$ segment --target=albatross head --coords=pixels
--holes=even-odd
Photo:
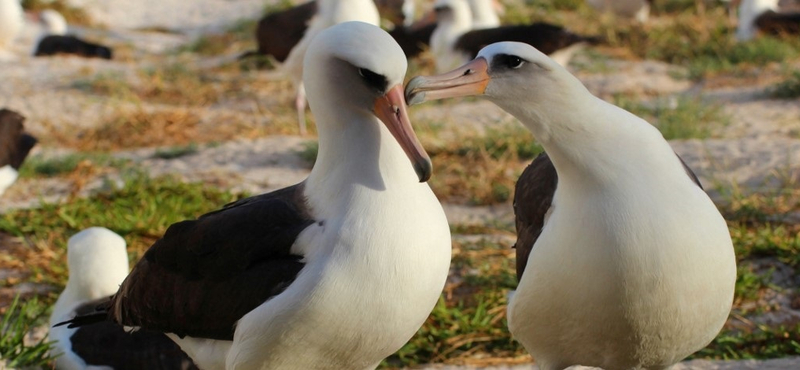
[[[324,132],[339,131],[344,133],[345,125],[350,125],[352,130],[363,130],[352,126],[360,124],[370,125],[383,123],[411,161],[421,183],[427,181],[431,174],[431,161],[413,131],[408,115],[403,90],[403,82],[407,66],[405,54],[390,35],[376,26],[361,22],[345,22],[326,29],[313,39],[305,56],[303,81],[307,91],[309,104],[317,117],[321,140]]]
[[[482,49],[474,60],[453,71],[434,76],[418,76],[409,81],[406,90],[406,98],[410,105],[438,99],[463,96],[483,96],[518,118],[540,138],[542,126],[548,126],[567,112],[593,98],[581,83],[564,68],[549,57],[527,44],[515,42],[500,42],[488,46]]]
[[[68,31],[68,25],[66,19],[58,12],[54,10],[50,9],[45,9],[39,14],[39,18],[44,27],[47,34],[50,35],[66,35]]]
[[[113,232],[103,227],[93,227],[84,230],[71,237],[68,242],[68,255],[69,277],[67,289],[72,290],[75,295],[82,299],[95,299],[116,293],[120,285],[127,275],[129,270],[125,239]]]

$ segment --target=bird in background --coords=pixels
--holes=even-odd
[[[739,15],[736,35],[737,41],[747,41],[753,39],[759,31],[765,34],[772,35],[790,34],[795,35],[800,34],[800,12],[796,11],[790,12],[781,12],[779,5],[779,0],[741,0],[739,6]]]
[[[43,27],[42,35],[39,37],[33,54],[38,57],[62,54],[67,54],[84,57],[96,57],[104,59],[112,59],[112,52],[111,48],[98,44],[86,41],[74,35],[69,35],[69,28],[66,19],[57,11],[50,9],[46,9],[39,13],[39,20]]]
[[[25,118],[20,114],[9,109],[4,108],[0,110],[0,196],[17,180],[20,168],[30,152],[37,142],[36,138],[24,132],[24,124]]]
[[[114,232],[102,227],[92,227],[83,230],[69,238],[67,249],[69,276],[65,289],[59,296],[50,318],[50,339],[55,341],[51,354],[55,359],[56,367],[60,370],[85,370],[101,368],[117,370],[151,369],[156,370],[198,370],[190,358],[173,342],[162,333],[144,330],[130,331],[118,324],[107,322],[78,328],[52,327],[60,322],[70,319],[79,314],[92,313],[100,300],[116,292],[128,273],[129,267],[125,240]]]
[[[537,22],[526,25],[511,25],[492,28],[473,29],[473,17],[469,6],[466,0],[437,0],[435,4],[437,19],[437,26],[431,37],[430,47],[436,64],[437,72],[443,72],[460,66],[474,58],[483,47],[493,43],[504,41],[515,41],[529,44],[550,55],[560,63],[566,65],[574,54],[586,44],[595,44],[600,42],[600,38],[582,36],[570,32],[561,27],[543,22]]]
[[[291,51],[281,67],[281,71],[290,77],[296,89],[295,100],[295,106],[297,113],[300,134],[304,136],[307,132],[305,116],[306,100],[306,92],[303,83],[303,61],[308,47],[316,35],[330,26],[349,21],[359,21],[378,26],[380,22],[380,16],[373,0],[317,0],[318,12],[311,20],[303,37]]]

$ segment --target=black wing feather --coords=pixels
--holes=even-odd
[[[165,235],[148,250],[123,283],[119,291],[104,309],[111,320],[121,324],[185,336],[226,340],[232,340],[236,322],[245,314],[284,290],[294,279],[303,267],[302,257],[291,253],[290,248],[299,233],[314,222],[309,215],[302,192],[302,184],[239,201],[194,220],[180,222],[170,226]]]
[[[455,49],[469,54],[473,59],[483,47],[497,42],[512,41],[526,43],[534,47],[543,53],[548,55],[556,51],[581,42],[595,43],[599,42],[599,38],[577,35],[559,26],[540,22],[527,25],[511,25],[488,29],[473,30],[462,35],[456,42]]]
[[[517,240],[515,244],[516,252],[516,268],[518,280],[522,278],[531,250],[541,233],[544,226],[546,214],[551,208],[558,181],[556,169],[546,153],[541,153],[523,172],[516,184],[513,204],[515,216],[515,222],[517,233]],[[703,188],[699,180],[692,170],[688,167],[681,157],[676,154],[688,176],[698,187]]]

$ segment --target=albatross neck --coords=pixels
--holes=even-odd
[[[306,182],[307,192],[314,192],[319,199],[344,200],[365,192],[389,194],[384,191],[419,185],[419,181],[410,161],[383,123],[368,111],[364,110],[360,111],[338,107],[338,109],[316,109],[312,106],[313,111],[330,112],[318,115],[320,122],[318,126],[319,148],[316,162]]]
[[[541,109],[529,109],[523,108],[511,111],[533,134],[549,155],[562,179],[570,179],[576,183],[592,184],[613,183],[630,168],[631,163],[647,162],[651,158],[641,158],[643,153],[660,153],[666,150],[671,150],[657,130],[645,121],[622,109],[593,96],[587,92],[566,105],[547,105]]]

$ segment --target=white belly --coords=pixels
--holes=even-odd
[[[512,333],[532,354],[543,370],[561,368],[571,365],[599,366],[608,370],[638,368],[659,369],[678,361],[703,347],[715,337],[727,318],[732,302],[736,270],[732,244],[726,224],[710,200],[698,189],[683,201],[659,205],[666,208],[657,210],[650,206],[622,210],[602,204],[562,205],[558,203],[541,236],[531,252],[523,278],[508,308],[509,326]],[[665,213],[676,216],[664,218]]]

